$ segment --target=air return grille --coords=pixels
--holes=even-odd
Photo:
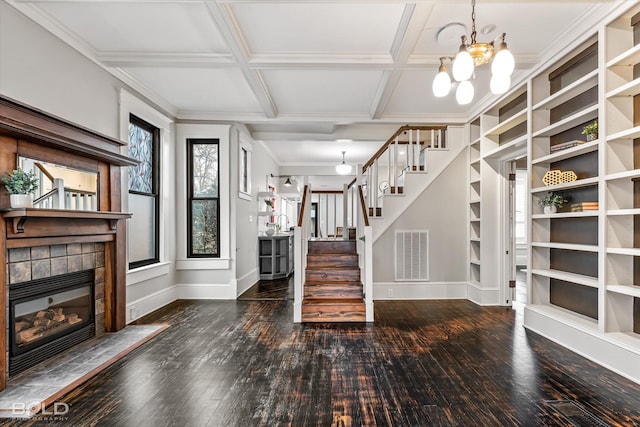
[[[429,279],[428,268],[428,230],[421,230],[419,231],[396,231],[396,258],[395,281],[426,281]]]

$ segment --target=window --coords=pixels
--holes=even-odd
[[[219,218],[220,214],[219,193],[219,139],[187,139],[187,167],[188,189],[187,211],[188,233],[187,239],[188,249],[188,258],[220,257],[220,229]]]
[[[252,148],[251,144],[243,140],[241,135],[240,137],[238,159],[238,185],[239,197],[246,200],[252,201],[253,199],[251,195],[251,167]]]
[[[131,269],[159,262],[159,213],[160,209],[159,184],[159,129],[133,115],[130,115],[129,130],[129,156],[141,162],[136,166],[128,167],[129,210],[133,215],[128,227],[132,232],[128,232],[129,246],[129,268]]]
[[[241,147],[241,169],[240,181],[241,179],[240,191],[244,193],[249,193],[248,188],[248,151],[243,147]]]
[[[525,215],[526,185],[527,175],[527,170],[517,169],[516,172],[515,197],[515,234],[516,244],[521,245],[527,243],[527,225]]]

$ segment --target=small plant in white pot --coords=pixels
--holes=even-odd
[[[553,192],[549,192],[548,194],[542,197],[538,200],[538,204],[543,207],[544,214],[556,213],[558,208],[562,207],[563,203],[569,201],[559,194]]]
[[[1,179],[10,195],[11,207],[14,208],[19,208],[32,207],[33,199],[33,194],[38,187],[38,180],[34,173],[31,171],[26,172],[21,169],[14,169],[11,173],[7,173],[5,177]]]
[[[598,139],[598,133],[599,131],[598,126],[598,122],[597,120],[585,126],[584,127],[581,133],[586,136],[586,138],[587,142],[592,141]]]

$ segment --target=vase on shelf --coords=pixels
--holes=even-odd
[[[33,194],[10,194],[10,202],[11,208],[31,208],[33,203]]]
[[[593,141],[597,139],[598,139],[598,134],[586,134],[586,141],[589,142]]]
[[[543,209],[544,214],[552,214],[557,212],[557,206],[553,205],[545,205]]]

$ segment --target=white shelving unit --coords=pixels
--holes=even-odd
[[[481,172],[480,149],[481,140],[480,135],[480,120],[478,118],[469,125],[469,167],[468,171],[469,187],[469,256],[469,279],[472,284],[479,284],[481,279],[481,265],[480,261],[481,245],[481,223],[480,219],[481,211]]]

